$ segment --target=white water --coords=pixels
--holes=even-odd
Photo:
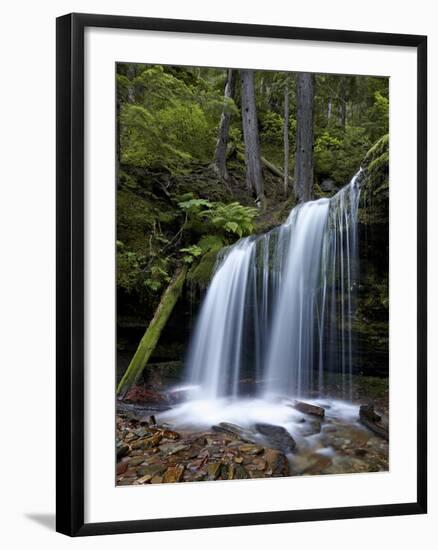
[[[271,414],[268,403],[281,403],[283,398],[323,396],[327,374],[334,372],[340,374],[343,398],[351,398],[351,379],[354,349],[352,333],[358,268],[357,233],[357,213],[360,190],[357,174],[351,182],[333,197],[305,203],[294,208],[285,224],[263,236],[243,238],[221,254],[199,314],[187,359],[187,384],[196,388],[190,393],[197,404],[197,416],[216,420],[220,411],[221,420],[234,419],[233,402],[242,413],[242,398],[248,395],[257,396],[256,400],[244,402],[250,417],[258,417],[253,411],[264,409],[264,421]],[[281,408],[276,412],[278,424],[283,424]],[[291,422],[291,410],[289,406],[286,413]],[[187,403],[187,413],[194,408]]]

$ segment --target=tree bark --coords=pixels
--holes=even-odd
[[[289,86],[287,81],[285,86],[284,103],[284,169],[283,173],[284,179],[284,193],[286,197],[288,193],[289,175]]]
[[[253,190],[256,195],[256,203],[264,209],[265,205],[264,184],[262,175],[260,147],[255,97],[254,80],[254,71],[250,70],[241,70],[241,77],[242,103],[242,119],[245,148],[246,180],[248,189]]]
[[[227,150],[231,114],[227,108],[227,100],[233,99],[235,87],[236,71],[232,69],[228,69],[228,74],[224,94],[224,106],[221,117],[214,158],[214,166],[219,176],[224,180],[228,180],[228,174],[226,166]]]
[[[296,119],[297,123],[296,146],[294,187],[296,197],[298,202],[305,202],[310,200],[312,195],[313,181],[313,121],[314,99],[314,76],[310,73],[297,73],[297,80],[296,89],[297,111]]]
[[[186,264],[175,273],[171,282],[163,294],[153,317],[144,335],[141,340],[135,353],[117,388],[117,396],[123,396],[135,383],[141,374],[157,344],[163,328],[168,320],[181,293],[188,269]]]

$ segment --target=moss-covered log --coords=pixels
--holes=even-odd
[[[123,396],[133,384],[137,381],[148,361],[157,344],[163,329],[166,324],[181,293],[187,273],[187,265],[185,265],[177,270],[171,282],[163,294],[153,317],[145,333],[140,342],[134,355],[117,388],[117,396]]]

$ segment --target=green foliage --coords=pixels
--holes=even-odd
[[[206,162],[211,158],[215,142],[215,126],[223,105],[223,100],[220,94],[210,89],[202,79],[195,80],[196,85],[178,78],[161,66],[152,66],[144,69],[130,80],[126,75],[118,75],[119,124],[120,130],[120,159],[123,164],[155,170],[164,169],[172,174],[185,173],[190,163],[194,161]],[[228,102],[226,106],[229,110],[235,109],[234,102]]]
[[[199,199],[192,198],[181,202],[177,204],[187,214],[189,222],[194,226],[199,227],[203,227],[203,232],[209,232],[213,229],[219,232],[234,234],[240,237],[251,234],[254,228],[253,221],[258,212],[255,208],[243,206],[237,202],[226,204],[219,202],[214,203],[204,199]]]
[[[201,255],[202,255],[202,250],[199,246],[195,245],[191,245],[191,246],[180,249],[180,252],[184,252],[185,253],[182,258],[184,262],[191,264],[194,260],[195,259]]]
[[[282,179],[265,171],[265,190],[268,201],[268,213],[264,215],[252,207],[253,200],[246,187],[240,105],[240,84],[237,78],[234,100],[224,100],[223,94],[227,71],[222,69],[119,63],[117,69],[118,154],[117,209],[117,286],[124,315],[147,317],[155,308],[177,267],[182,264],[188,269],[188,280],[204,286],[210,279],[218,251],[241,237],[264,230],[282,222],[292,206],[292,196],[284,200]],[[317,75],[314,116],[315,190],[324,178],[332,178],[338,186],[344,185],[357,170],[367,152],[365,166],[369,179],[363,194],[367,200],[383,205],[388,193],[388,140],[370,148],[381,136],[388,133],[389,91],[387,78],[340,75]],[[266,158],[281,170],[285,159],[283,146],[285,91],[289,90],[289,137],[290,149],[289,170],[293,173],[296,129],[295,74],[256,70],[255,87],[261,147]],[[233,114],[229,131],[227,167],[231,177],[229,185],[221,183],[208,167],[213,158],[222,109]],[[387,211],[372,208],[373,215],[384,221]]]
[[[347,125],[345,129],[338,128],[326,129],[315,139],[315,147],[314,151],[315,159],[315,173],[320,180],[328,176],[335,181],[339,186],[346,184],[357,171],[364,156],[370,145],[369,139],[364,128]]]

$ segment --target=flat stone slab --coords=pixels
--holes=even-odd
[[[325,417],[325,409],[322,407],[304,402],[300,401],[294,401],[291,406],[302,413],[317,416],[321,418]]]
[[[288,453],[293,451],[296,447],[296,443],[294,439],[284,427],[265,423],[255,423],[255,428],[263,437],[266,441],[269,447],[275,449]]]

